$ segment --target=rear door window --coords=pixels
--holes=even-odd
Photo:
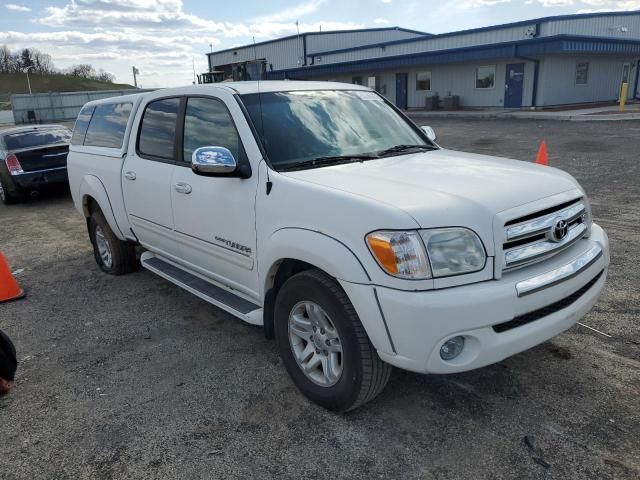
[[[89,124],[84,142],[84,146],[91,146],[113,148],[122,148],[126,128],[132,108],[132,103],[116,103],[114,104],[102,104],[95,107],[95,110]]]
[[[176,159],[175,145],[178,114],[180,103],[180,98],[168,98],[150,102],[146,107],[143,116],[139,132],[138,143],[138,151],[141,156],[159,159],[172,160]]]
[[[91,106],[85,106],[80,112],[76,120],[71,139],[71,145],[83,145],[84,143],[85,137],[92,115],[94,111],[95,107]]]
[[[5,143],[8,150],[17,150],[57,144],[68,144],[71,137],[71,131],[66,128],[54,129],[47,129],[39,130],[35,129],[24,132],[15,133],[5,136]]]

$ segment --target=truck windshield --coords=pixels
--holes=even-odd
[[[5,142],[8,150],[15,150],[24,149],[57,144],[68,144],[71,136],[71,130],[63,129],[31,130],[24,132],[9,134],[5,136]]]
[[[356,162],[376,158],[381,151],[388,153],[398,146],[434,147],[374,92],[358,90],[326,90],[320,91],[271,92],[259,94],[249,94],[241,96],[271,163],[277,170],[329,165],[334,157],[337,163],[353,157]]]

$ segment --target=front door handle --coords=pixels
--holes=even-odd
[[[129,180],[134,180],[136,179],[136,175],[135,172],[131,171],[128,171],[124,173],[125,178]]]
[[[192,187],[188,184],[181,182],[174,185],[175,190],[180,193],[186,194],[190,194],[192,191]]]

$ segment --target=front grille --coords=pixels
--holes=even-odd
[[[501,333],[535,321],[552,314],[570,306],[589,290],[598,280],[602,275],[604,271],[602,271],[581,288],[569,296],[554,303],[541,308],[518,316],[509,321],[491,326],[496,333]]]
[[[505,225],[503,249],[504,271],[541,261],[568,247],[583,237],[588,231],[587,211],[583,199],[579,199],[508,221]],[[566,235],[560,238],[553,237],[553,231],[559,219],[566,222]]]

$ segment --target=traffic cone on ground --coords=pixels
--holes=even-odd
[[[547,150],[546,142],[543,140],[540,145],[536,158],[535,163],[542,165],[548,165],[548,161]]]
[[[16,281],[11,272],[7,261],[1,251],[0,254],[0,303],[6,302],[24,297],[24,292]]]

